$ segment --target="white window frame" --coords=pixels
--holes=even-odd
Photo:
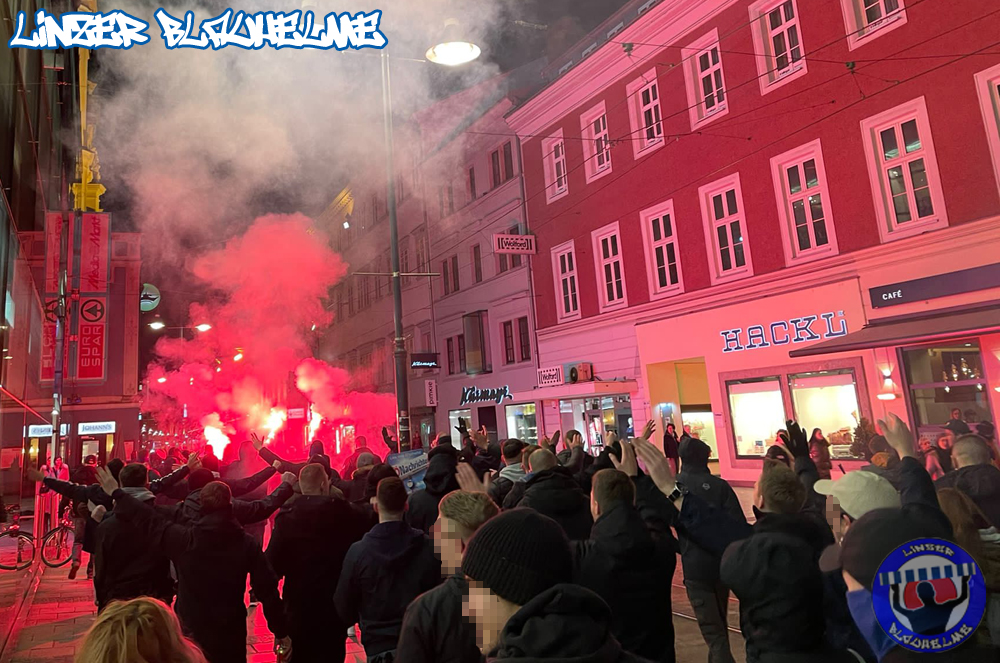
[[[785,256],[786,266],[790,266],[828,255],[835,255],[839,252],[836,235],[828,182],[823,159],[821,141],[818,139],[772,158],[770,162]],[[807,217],[811,217],[808,204],[809,193],[820,196],[827,239],[827,244],[816,246],[814,225],[811,218],[807,218],[811,245],[809,249],[803,250],[799,248],[793,206],[796,201],[804,201]],[[802,170],[803,163],[813,159],[816,169],[818,182],[815,187],[807,188],[803,172],[799,173],[802,189],[797,193],[791,193],[788,181],[788,169],[796,165]]]
[[[876,21],[869,23],[866,17],[866,0],[840,0],[842,11],[844,18],[849,50],[854,50],[893,30],[905,25],[907,21],[904,0],[877,0],[881,7],[881,17]],[[897,3],[898,7],[889,14],[885,13],[886,3]]]
[[[588,184],[611,173],[613,169],[610,140],[610,132],[608,124],[605,102],[602,101],[581,115],[581,128],[584,156],[585,177]],[[604,117],[604,140],[608,141],[604,150],[606,159],[605,163],[598,167],[598,152],[596,143],[598,136],[594,131],[593,125],[600,117]]]
[[[710,251],[710,274],[712,286],[748,277],[753,275],[753,265],[748,234],[748,226],[739,173],[735,173],[699,188],[699,193],[706,244],[706,248]],[[729,225],[735,219],[740,221],[741,239],[744,255],[744,266],[735,268],[735,254],[731,254],[733,267],[724,272],[721,257],[721,249],[717,239],[717,226],[726,225],[730,251],[733,245],[732,235]],[[724,210],[727,214],[720,220],[715,220],[713,196],[723,195]],[[735,190],[737,210],[735,215],[728,214],[728,201],[725,193],[731,189]]]
[[[760,0],[749,7],[749,16],[753,25],[752,34],[756,58],[760,91],[763,95],[805,75],[807,68],[800,16],[796,0]],[[789,65],[780,71],[777,70],[777,63],[773,48],[774,36],[784,32]],[[776,10],[781,12],[783,21],[779,29],[771,29],[770,14]],[[794,48],[789,44],[788,32],[794,27],[798,43]],[[790,21],[785,18],[784,6],[790,2],[794,16]],[[800,59],[792,62],[793,49],[798,48]]]
[[[706,125],[728,114],[729,110],[729,101],[721,50],[717,28],[709,32],[682,49],[689,116],[692,130]],[[718,68],[723,94],[723,101],[715,103],[712,109],[706,108],[702,85],[701,56],[706,54],[709,56],[709,71],[712,72],[713,94],[717,96],[718,90],[714,86],[717,81],[713,71]],[[714,48],[718,63],[713,64],[711,54]]]
[[[578,263],[574,240],[570,240],[552,248],[551,252],[557,319],[561,323],[581,319],[581,296]],[[571,256],[573,264],[571,269],[566,272],[565,279],[571,280],[575,287],[576,307],[574,311],[566,311],[564,306],[563,283],[564,276],[561,271],[561,257],[567,254]]]
[[[1000,63],[975,75],[976,88],[980,103],[987,135],[987,141],[993,164],[996,184],[1000,189],[1000,88]]]
[[[565,149],[566,145],[561,129],[542,141],[542,148],[543,168],[547,203],[551,203],[569,194],[569,188],[567,164]],[[561,189],[558,185],[558,169],[560,161],[562,165],[563,177],[563,184]],[[560,155],[556,154],[557,146],[560,150]]]
[[[651,153],[665,144],[663,127],[662,109],[660,99],[660,87],[655,67],[627,85],[626,92],[628,102],[632,144],[634,157],[638,158]],[[648,104],[643,104],[643,95],[650,89],[657,97]],[[652,127],[647,126],[646,117],[647,110],[651,115],[653,122]],[[654,132],[654,136],[651,140],[647,136],[650,127]]]
[[[628,307],[628,300],[625,265],[621,233],[618,221],[591,232],[593,245],[599,310],[602,313]],[[606,267],[611,267],[613,279],[615,274],[614,266],[617,262],[621,284],[621,297],[611,300],[607,297],[605,273]],[[603,243],[606,239],[609,243],[609,249],[617,248],[617,254],[605,259],[603,252]]]
[[[680,248],[677,235],[678,226],[674,212],[674,205],[672,199],[643,210],[639,214],[645,247],[648,285],[651,299],[657,299],[677,294],[684,291]],[[664,256],[667,254],[666,245],[673,244],[678,281],[661,288],[659,281],[658,268],[656,253],[658,248],[664,247]],[[662,219],[669,216],[672,232],[670,238],[661,235],[660,241],[655,239],[652,226],[654,219]]]
[[[934,145],[924,97],[920,97],[861,121],[861,126],[880,237],[883,243],[920,234],[948,226],[948,221]],[[880,132],[890,127],[898,127],[911,119],[915,119],[921,144],[920,156],[915,153],[901,156],[896,162],[906,164],[918,158],[923,158],[934,214],[921,220],[917,215],[915,201],[911,198],[913,190],[908,167],[903,170],[913,219],[902,226],[896,225],[892,199],[885,174],[886,164],[882,156]],[[902,136],[898,134],[898,148],[903,152]]]

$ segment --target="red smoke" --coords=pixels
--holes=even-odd
[[[330,323],[333,315],[323,306],[330,287],[346,274],[346,264],[305,216],[299,215],[270,215],[259,218],[243,236],[229,241],[224,248],[199,257],[192,266],[193,275],[213,288],[211,300],[191,305],[189,327],[207,323],[213,327],[207,332],[187,332],[184,338],[162,338],[155,347],[157,358],[149,368],[144,410],[153,413],[160,428],[187,429],[190,438],[201,438],[204,426],[265,434],[272,407],[286,408],[294,373],[298,388],[331,426],[354,425],[358,434],[368,435],[371,447],[384,446],[370,434],[394,422],[394,400],[388,395],[350,391],[350,374],[312,358],[311,344]]]

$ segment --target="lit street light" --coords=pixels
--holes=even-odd
[[[149,327],[155,330],[160,330],[166,327],[165,323],[161,321],[155,321],[151,323],[149,323]]]
[[[161,377],[157,379],[157,382],[163,384],[161,383],[165,383],[167,380],[167,378],[166,377]]]
[[[210,324],[203,323],[196,326],[195,329],[200,332],[206,332],[213,328]]]
[[[390,240],[391,281],[393,300],[394,336],[394,359],[398,442],[397,451],[410,450],[409,406],[407,361],[403,329],[402,292],[398,229],[392,119],[392,103],[388,52],[384,47],[381,52],[381,61],[383,112],[387,179],[387,206]],[[481,55],[481,49],[469,40],[463,38],[458,21],[449,18],[445,23],[443,38],[426,52],[427,60],[436,64],[453,67],[473,61]],[[345,229],[349,225],[345,219]]]

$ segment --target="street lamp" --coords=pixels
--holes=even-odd
[[[402,292],[398,230],[392,119],[392,105],[388,51],[383,47],[381,54],[382,89],[387,179],[387,206],[390,236],[391,281],[393,300],[395,385],[397,404],[398,451],[409,450],[410,444],[408,381],[405,345],[403,331]],[[481,49],[469,40],[462,37],[458,20],[450,19],[445,24],[443,39],[427,51],[426,58],[431,62],[447,66],[456,66],[473,61],[481,55]]]
[[[160,330],[166,327],[165,323],[161,321],[156,321],[149,323],[149,327],[155,330]]]

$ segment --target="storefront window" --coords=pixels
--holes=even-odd
[[[830,444],[831,456],[835,458],[854,458],[850,450],[853,439],[853,432],[859,421],[860,413],[858,394],[853,368],[837,370],[788,375],[788,381],[796,419],[807,427],[806,434],[811,436],[814,429],[819,428]]]
[[[681,414],[682,424],[685,429],[689,427],[692,436],[697,438],[704,442],[710,447],[711,451],[710,459],[718,460],[718,452],[716,439],[713,413],[708,410],[690,410],[683,409]]]
[[[975,339],[951,342],[945,345],[907,349],[902,352],[904,368],[909,391],[910,403],[919,434],[939,433],[952,416],[953,411],[958,410],[958,415],[973,431],[977,422],[993,419],[987,395],[987,384],[983,373],[981,353],[978,343]]]
[[[461,449],[462,443],[457,429],[461,427],[460,419],[464,420],[465,425],[471,430],[473,429],[472,414],[471,409],[462,409],[460,410],[453,410],[449,411],[449,433],[453,444],[456,448]]]
[[[506,406],[507,433],[509,438],[515,438],[530,444],[537,444],[536,408],[534,403],[527,404]]]
[[[779,375],[766,377],[731,381],[726,382],[736,446],[737,456],[763,456],[768,446],[773,443],[777,431],[785,427],[785,413]]]

